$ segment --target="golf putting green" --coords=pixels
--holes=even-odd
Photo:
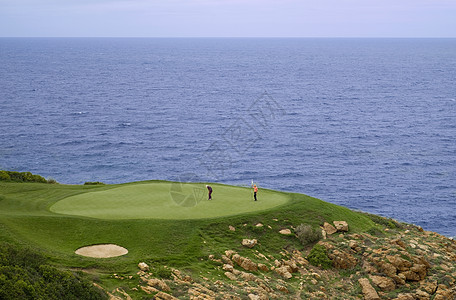
[[[60,214],[81,216],[102,219],[191,219],[214,218],[265,210],[282,205],[288,202],[290,198],[287,194],[273,191],[260,189],[258,193],[258,201],[253,201],[252,189],[215,184],[211,184],[213,189],[212,200],[207,200],[208,193],[205,184],[190,183],[156,182],[152,183],[139,183],[124,185],[100,191],[88,191],[84,193],[62,199],[50,207],[51,212]]]

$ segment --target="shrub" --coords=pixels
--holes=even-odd
[[[0,181],[10,181],[11,179],[10,175],[5,171],[1,170],[0,171]]]
[[[400,228],[402,227],[401,224],[394,220],[390,218],[387,218],[380,216],[372,214],[366,214],[373,222],[383,226],[385,226],[391,229]]]
[[[165,279],[171,279],[172,277],[172,271],[170,269],[163,266],[159,266],[155,271],[155,272],[158,278],[159,277]]]
[[[305,245],[313,243],[319,241],[322,237],[322,233],[320,229],[318,228],[312,228],[312,226],[304,224],[300,224],[295,230],[296,233],[298,238],[303,245]]]
[[[104,185],[104,183],[102,182],[97,181],[95,182],[85,182],[84,185]]]
[[[47,183],[52,184],[58,184],[58,183],[54,178],[50,177],[47,179]]]
[[[29,249],[17,247],[9,244],[0,244],[0,299],[89,299],[105,299],[107,298],[103,291],[95,287],[83,276],[67,271],[62,271],[52,266],[46,264],[46,259],[41,255]]]
[[[381,230],[375,227],[372,227],[368,229],[367,232],[368,233],[373,236],[376,236],[381,237],[385,235]]]
[[[0,170],[0,181],[4,181],[23,182],[30,182],[47,183],[46,179],[41,176],[37,175],[33,175],[32,173],[28,172],[24,172],[8,171]]]
[[[332,267],[332,262],[330,258],[328,257],[326,248],[320,244],[316,244],[311,250],[308,256],[307,257],[307,261],[308,259],[309,263],[315,266],[320,267],[323,269],[328,269]]]

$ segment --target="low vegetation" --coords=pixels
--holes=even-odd
[[[105,183],[97,181],[95,182],[85,182],[84,185],[104,185]]]
[[[88,300],[107,299],[106,295],[101,289],[97,288],[84,276],[80,273],[75,273],[68,271],[62,271],[50,265],[44,256],[29,249],[11,245],[6,243],[0,243],[0,299],[86,299]]]
[[[325,247],[319,244],[316,244],[311,250],[308,256],[307,257],[307,261],[314,266],[324,269],[328,269],[332,267],[332,262],[330,258],[328,256],[327,251]]]
[[[25,182],[46,183],[53,183],[51,184],[57,183],[55,179],[51,178],[47,180],[43,177],[39,175],[35,175],[30,172],[20,172],[12,171],[0,170],[0,181],[15,182]]]
[[[300,224],[295,230],[297,237],[301,242],[304,245],[306,245],[314,243],[319,241],[322,237],[322,232],[320,228],[313,228],[312,226],[304,224]]]

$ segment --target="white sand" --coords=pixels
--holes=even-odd
[[[124,255],[128,253],[128,250],[120,246],[112,244],[99,244],[101,245],[96,245],[83,247],[76,250],[75,253],[82,256],[97,258],[107,258],[120,256]]]

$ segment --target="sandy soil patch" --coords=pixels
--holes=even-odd
[[[102,244],[98,245],[95,245],[83,247],[76,250],[75,253],[82,256],[97,258],[107,258],[120,256],[124,255],[128,253],[128,250],[120,246],[113,244]]]

